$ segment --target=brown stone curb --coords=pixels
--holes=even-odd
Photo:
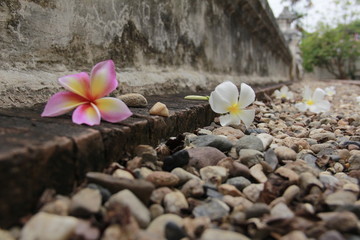
[[[45,188],[53,188],[60,194],[68,194],[83,181],[87,172],[92,171],[101,171],[111,162],[119,160],[131,152],[137,144],[147,144],[155,146],[167,138],[188,131],[193,131],[198,128],[210,124],[215,116],[207,102],[186,100],[182,99],[185,94],[174,96],[155,96],[147,97],[149,108],[157,101],[165,103],[170,111],[170,117],[152,116],[148,114],[148,108],[131,108],[134,115],[130,118],[118,124],[113,124],[102,122],[100,126],[93,127],[81,126],[72,123],[70,115],[53,118],[40,118],[44,105],[37,105],[29,109],[0,109],[0,181],[2,185],[0,189],[0,227],[8,227],[18,222],[20,217],[30,213],[36,209],[38,200]],[[257,98],[262,99],[284,84],[278,84],[270,87],[256,88]]]

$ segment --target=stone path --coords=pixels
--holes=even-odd
[[[204,240],[229,239],[359,239],[360,232],[359,223],[360,212],[359,191],[360,165],[360,105],[354,98],[359,95],[360,86],[333,82],[337,92],[333,99],[331,112],[322,114],[300,113],[293,106],[293,102],[275,100],[254,102],[257,112],[254,124],[247,130],[243,126],[221,127],[215,122],[206,127],[185,131],[168,139],[154,148],[139,139],[133,155],[119,158],[117,163],[112,163],[102,172],[92,170],[86,174],[87,181],[70,195],[61,195],[49,189],[43,194],[38,206],[38,213],[22,220],[27,224],[22,228],[14,227],[6,231],[0,231],[0,239],[54,239],[200,239]],[[298,97],[304,83],[295,83],[291,87]],[[308,85],[324,87],[330,84],[323,82],[312,82]],[[67,172],[59,172],[65,182]],[[31,121],[40,124],[44,120]]]

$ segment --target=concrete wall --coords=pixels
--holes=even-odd
[[[35,103],[47,101],[49,96],[61,89],[57,82],[58,78],[67,74],[83,71],[90,71],[93,65],[102,60],[113,59],[117,67],[117,74],[120,84],[116,94],[135,92],[146,94],[176,93],[186,91],[209,90],[224,80],[231,80],[237,83],[244,82],[255,85],[285,81],[289,80],[291,56],[266,0],[75,0],[0,0],[0,107],[21,106],[29,106]]]

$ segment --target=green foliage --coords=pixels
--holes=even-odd
[[[349,24],[340,24],[335,28],[330,29],[330,28],[324,25],[320,26],[319,30],[313,33],[305,33],[302,41],[300,47],[302,51],[304,63],[304,67],[306,71],[313,71],[314,66],[322,67],[325,68],[337,78],[341,79],[354,78],[356,71],[356,62],[359,58],[360,54],[360,40],[355,37],[360,33],[360,20],[356,20]]]

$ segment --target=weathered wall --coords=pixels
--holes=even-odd
[[[46,101],[50,95],[57,91],[60,87],[57,83],[57,78],[67,74],[82,71],[90,71],[93,64],[106,59],[113,59],[117,67],[119,86],[118,93],[135,92],[150,94],[172,93],[183,91],[209,90],[222,81],[227,79],[236,82],[246,82],[250,84],[263,84],[289,80],[291,56],[266,0],[76,0],[0,0],[0,103],[2,107],[28,105]]]

